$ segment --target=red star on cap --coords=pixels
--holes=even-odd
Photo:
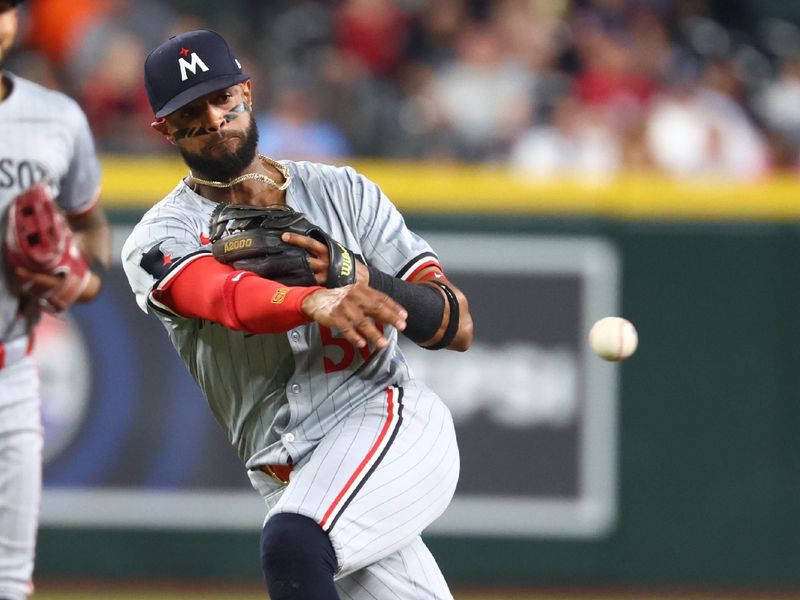
[[[164,255],[162,263],[164,265],[168,265],[172,263],[172,257],[168,255]]]
[[[182,47],[180,51],[180,55],[183,56],[188,56],[190,51],[189,49]]]

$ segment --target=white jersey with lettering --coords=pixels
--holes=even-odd
[[[38,512],[41,490],[41,460],[42,442],[37,371],[30,356],[30,332],[38,315],[22,311],[11,274],[4,271],[0,276],[0,495],[0,598],[23,599],[30,593]],[[34,184],[46,182],[55,191],[57,204],[68,214],[77,215],[92,210],[98,197],[100,171],[90,131],[84,114],[73,100],[62,94],[6,72],[5,77],[10,86],[10,93],[0,104],[0,214],[4,214],[13,198]]]
[[[121,260],[140,307],[161,319],[175,347],[206,396],[212,410],[250,472],[252,483],[266,499],[270,513],[295,512],[314,518],[330,536],[337,555],[340,591],[352,585],[351,598],[369,580],[409,583],[400,598],[450,598],[446,584],[418,535],[447,507],[458,478],[458,454],[450,412],[433,392],[415,379],[397,345],[398,331],[386,325],[387,349],[357,349],[335,331],[312,322],[283,334],[249,335],[204,320],[184,318],[158,302],[155,292],[195,259],[209,255],[209,221],[216,204],[197,194],[182,181],[168,196],[147,212],[124,245]],[[294,177],[284,196],[286,203],[348,247],[371,266],[406,280],[439,261],[427,242],[407,228],[401,214],[375,184],[349,167],[282,161]],[[263,465],[295,465],[287,487],[260,471]],[[416,558],[410,561],[402,552],[412,552]],[[356,572],[361,583],[351,584]]]

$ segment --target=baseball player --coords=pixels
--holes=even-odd
[[[419,534],[446,509],[454,491],[460,466],[450,412],[433,392],[414,377],[398,347],[399,332],[427,348],[466,350],[472,341],[472,323],[465,296],[447,280],[430,245],[407,228],[402,217],[378,186],[352,169],[305,162],[277,161],[256,154],[258,135],[251,110],[253,98],[249,79],[221,36],[206,29],[175,36],[151,52],[145,63],[145,80],[157,130],[179,150],[190,172],[165,198],[144,214],[121,251],[124,267],[140,308],[158,318],[207,399],[211,408],[247,468],[252,484],[265,500],[267,512],[261,538],[262,567],[271,599],[440,599],[452,597],[435,561]],[[282,243],[305,251],[301,269],[312,275],[306,286],[286,283],[303,279],[288,272],[270,279],[255,274],[288,254],[270,242],[266,258],[230,263],[214,257],[248,247],[254,240],[219,233],[253,219],[227,215],[229,208],[251,216],[273,205],[300,212],[327,235],[332,244],[295,232],[282,234]]]
[[[100,172],[86,118],[74,100],[7,72],[0,71],[0,211],[3,215],[3,272],[0,276],[0,600],[21,600],[30,594],[41,487],[41,459],[43,440],[39,408],[39,389],[37,369],[30,355],[33,343],[32,332],[43,308],[57,313],[72,303],[90,301],[100,290],[100,278],[86,267],[93,262],[106,267],[110,262],[110,233],[98,200]],[[47,214],[51,233],[62,233],[69,242],[50,272],[32,270],[33,258],[19,255],[20,245],[12,247],[9,221],[25,226],[24,211],[52,207],[52,197],[66,216],[56,209]],[[0,68],[11,47],[18,27],[17,0],[0,0]],[[40,250],[35,231],[29,229],[30,238],[22,240],[24,250]],[[74,277],[76,268],[82,270],[79,279]],[[12,261],[15,256],[28,266]]]

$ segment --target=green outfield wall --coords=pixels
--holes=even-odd
[[[619,369],[616,518],[609,530],[592,538],[429,535],[428,541],[450,581],[489,584],[800,587],[800,268],[800,184],[790,177],[758,185],[680,184],[642,177],[587,187],[567,182],[533,185],[481,170],[453,170],[440,177],[432,167],[365,164],[365,169],[395,198],[414,229],[437,232],[527,234],[559,238],[584,237],[606,241],[618,251],[621,263],[621,312],[639,327],[640,350]],[[40,535],[38,570],[41,577],[177,578],[259,579],[258,532],[55,527],[45,526]],[[130,223],[182,173],[180,165],[107,159],[108,209],[115,223]]]

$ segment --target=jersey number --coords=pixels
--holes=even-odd
[[[324,364],[324,369],[326,373],[330,373],[347,369],[352,364],[355,359],[357,350],[364,362],[368,361],[375,350],[367,346],[358,349],[350,343],[346,338],[334,335],[330,328],[320,325],[321,340],[325,349]],[[341,355],[340,360],[336,361],[329,354],[337,355]],[[383,325],[377,322],[376,327],[383,333]],[[330,350],[335,347],[339,350]]]

